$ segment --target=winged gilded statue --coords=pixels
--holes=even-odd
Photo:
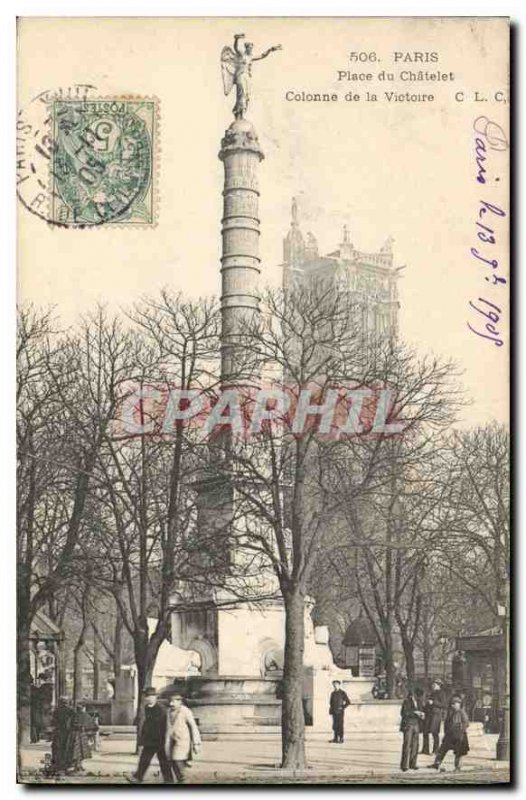
[[[245,34],[235,34],[234,39],[234,47],[224,46],[221,53],[221,65],[224,91],[225,95],[229,94],[235,84],[236,90],[236,100],[233,112],[236,119],[240,119],[245,116],[250,98],[250,86],[252,63],[265,58],[271,53],[281,49],[281,45],[272,46],[260,55],[253,55],[253,44],[245,41]]]

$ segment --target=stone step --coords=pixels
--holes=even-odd
[[[227,725],[209,726],[201,732],[204,740],[213,741],[219,739],[226,741],[234,741],[249,738],[253,740],[268,740],[269,738],[282,736],[280,726],[263,722],[257,725]],[[135,726],[101,726],[100,731],[103,736],[109,736],[113,739],[125,739],[135,738],[136,734]],[[400,737],[399,731],[380,731],[366,730],[362,731],[352,730],[347,730],[346,735],[347,739],[366,736],[387,736]],[[324,740],[331,734],[330,727],[315,730],[307,726],[306,731],[307,741],[311,740],[315,741]],[[484,736],[483,723],[471,723],[469,729],[469,737]]]

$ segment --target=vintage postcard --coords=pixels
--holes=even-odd
[[[17,196],[18,200],[17,632],[18,781],[23,783],[120,784],[504,784],[510,782],[509,303],[510,26],[508,18],[30,18],[18,22]]]

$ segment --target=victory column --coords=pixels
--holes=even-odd
[[[245,41],[245,34],[237,34],[234,38],[234,48],[224,47],[221,54],[221,63],[224,91],[227,96],[235,85],[236,100],[233,112],[235,119],[226,131],[222,141],[219,156],[224,165],[221,272],[222,276],[221,308],[222,320],[221,340],[222,346],[221,378],[224,387],[233,378],[236,367],[236,351],[234,343],[244,318],[258,310],[258,282],[260,271],[259,247],[260,225],[258,206],[259,197],[258,182],[258,165],[264,158],[255,129],[245,116],[249,104],[252,62],[266,58],[271,52],[281,49],[280,45],[270,48],[259,56],[253,55],[253,44]]]
[[[278,696],[280,678],[271,667],[282,660],[285,637],[285,609],[276,586],[276,599],[260,599],[256,608],[250,603],[238,601],[228,591],[213,589],[204,592],[200,600],[179,603],[175,599],[172,617],[172,644],[198,654],[200,672],[181,679],[180,687],[199,718],[202,731],[218,734],[265,725],[267,731],[280,732],[281,702]],[[255,377],[242,369],[243,353],[239,338],[243,327],[258,311],[258,283],[260,272],[259,244],[260,226],[258,207],[259,194],[257,170],[264,157],[254,127],[245,117],[249,102],[252,63],[281,48],[273,47],[258,56],[253,55],[253,45],[244,41],[244,34],[234,36],[234,47],[223,47],[221,61],[224,90],[227,96],[235,85],[234,120],[225,132],[219,156],[224,165],[221,274],[222,278],[221,309],[221,384],[223,389]],[[212,471],[198,486],[198,527],[208,539],[228,548],[228,531],[234,504],[234,497],[228,471],[228,436],[211,446]],[[314,628],[310,613],[313,604],[305,603],[305,689],[315,729],[328,730],[329,722],[326,707],[331,677],[343,677],[332,660],[326,627]]]

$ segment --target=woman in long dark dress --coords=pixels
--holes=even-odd
[[[71,742],[73,723],[75,713],[68,699],[63,697],[59,699],[57,707],[53,715],[53,734],[52,738],[50,771],[54,774],[65,772],[71,767]]]
[[[46,770],[49,774],[54,775],[78,771],[82,768],[82,760],[92,757],[88,739],[88,726],[92,726],[93,722],[86,712],[85,707],[81,703],[75,711],[69,699],[62,697],[59,701],[53,716],[53,730],[51,760]]]
[[[467,729],[469,725],[469,719],[467,713],[462,707],[462,701],[460,697],[454,696],[451,701],[446,717],[444,725],[445,734],[432,766],[436,769],[441,769],[441,763],[446,754],[449,750],[453,750],[455,758],[454,766],[456,771],[460,771],[463,757],[469,752],[469,744],[467,734]]]
[[[92,757],[88,735],[93,726],[93,721],[87,712],[85,704],[79,703],[76,710],[73,715],[70,740],[69,745],[69,753],[70,769],[77,771],[82,768],[81,762],[85,759]]]

